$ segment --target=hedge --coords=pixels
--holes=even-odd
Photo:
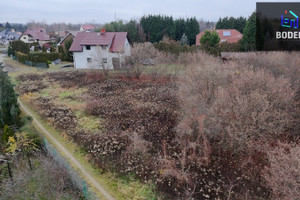
[[[31,61],[34,62],[42,62],[53,61],[59,59],[63,60],[64,56],[62,53],[58,53],[52,52],[53,53],[39,52],[30,52],[29,55]]]
[[[170,53],[178,55],[183,52],[195,52],[197,50],[196,46],[181,45],[179,42],[173,42],[175,41],[167,42],[162,42],[162,41],[158,43],[154,43],[154,47],[160,51],[167,52],[165,53]]]
[[[17,51],[15,54],[15,55],[19,62],[24,63],[27,61],[31,60],[30,59],[28,55],[29,54],[25,54],[21,52]]]

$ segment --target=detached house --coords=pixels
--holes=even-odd
[[[67,50],[65,48],[65,43],[70,40],[74,40],[74,39],[78,33],[78,31],[70,31],[72,32],[68,32],[61,40],[57,45],[57,46],[61,46],[65,49],[63,50]]]
[[[235,29],[217,29],[215,30],[210,30],[212,31],[216,31],[218,34],[220,38],[220,43],[226,42],[229,43],[235,43],[242,39],[243,36],[244,35]],[[200,44],[200,40],[203,35],[204,35],[205,31],[202,31],[202,32],[196,35],[196,46],[199,46]]]
[[[16,33],[13,29],[11,30],[4,30],[0,32],[0,43],[3,44],[9,44],[9,41],[16,40],[17,40],[21,37],[21,33],[17,32]]]
[[[28,43],[39,42],[39,43],[41,46],[46,43],[50,41],[50,37],[49,36],[43,28],[40,28],[36,29],[29,29],[24,32],[20,38],[23,42]]]
[[[118,68],[123,61],[124,61],[126,56],[130,56],[130,45],[127,39],[127,32],[106,32],[103,28],[100,32],[82,32],[78,33],[74,39],[69,51],[73,52],[74,67],[78,69],[80,68],[83,69],[92,68],[97,69],[101,69],[104,67],[110,69]],[[118,65],[117,63],[112,61],[117,61]]]
[[[80,30],[82,32],[93,32],[95,30],[95,26],[93,25],[81,25]]]

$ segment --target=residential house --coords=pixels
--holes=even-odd
[[[67,50],[65,48],[65,42],[72,39],[74,40],[74,39],[78,33],[78,31],[72,31],[68,33],[61,39],[61,40],[57,45],[57,46],[61,46],[65,49],[63,50]]]
[[[82,69],[93,68],[100,69],[104,67],[107,69],[115,69],[120,67],[121,63],[125,61],[125,57],[130,55],[131,50],[130,45],[127,38],[127,32],[105,32],[105,29],[102,29],[101,32],[82,32],[78,33],[73,42],[70,48],[70,51],[73,52],[74,67],[78,69]],[[117,64],[115,62],[117,59]]]
[[[212,31],[216,31],[218,34],[220,38],[220,43],[226,42],[229,43],[235,43],[242,39],[243,36],[244,35],[235,29],[217,29],[215,30],[209,30]],[[200,40],[202,36],[203,36],[205,31],[202,31],[202,32],[196,35],[196,46],[199,46],[200,44]]]
[[[93,25],[81,25],[80,30],[82,32],[94,32],[95,28],[95,26]]]
[[[9,44],[9,41],[16,40],[17,40],[21,37],[21,33],[13,31],[15,30],[13,29],[9,30],[4,30],[0,32],[0,39],[2,44]]]
[[[49,36],[46,32],[44,28],[39,28],[37,29],[27,29],[22,35],[20,39],[21,40],[26,43],[30,43],[39,42],[40,46],[42,46],[50,41],[50,37]]]

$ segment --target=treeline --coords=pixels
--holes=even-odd
[[[13,23],[11,24],[8,22],[4,23],[6,24],[1,24],[0,22],[0,31],[7,29],[13,29],[18,32],[24,32],[27,28],[27,26],[22,24],[17,23]]]
[[[121,20],[117,22],[113,22],[105,24],[103,28],[104,28],[109,32],[119,32],[121,31],[128,32],[128,38],[131,43],[138,42],[143,42],[148,41],[153,43],[160,42],[164,38],[174,40],[179,42],[185,33],[188,40],[188,44],[191,45],[195,44],[195,39],[200,30],[198,20],[194,17],[185,19],[181,18],[179,19],[175,19],[171,16],[155,15],[149,15],[147,16],[143,16],[139,22],[132,20],[127,23],[125,23]]]
[[[219,19],[216,25],[216,29],[235,29],[239,31],[241,33],[243,33],[244,29],[246,25],[247,20],[246,18],[241,16],[241,17],[236,18],[232,17],[227,18],[229,17],[219,18]]]

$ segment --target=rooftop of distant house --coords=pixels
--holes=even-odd
[[[235,43],[242,39],[243,36],[244,35],[235,29],[216,29],[214,30],[209,30],[212,31],[216,31],[218,34],[220,38],[220,43],[225,42],[231,43]],[[197,35],[196,38],[196,44],[197,46],[200,45],[200,38],[204,35],[205,31],[203,31]]]
[[[28,29],[22,34],[25,35],[30,35],[36,39],[40,41],[46,41],[50,40],[50,38],[48,34],[46,32],[44,28],[38,28],[36,29]]]
[[[81,28],[83,31],[90,31],[95,29],[95,26],[93,25],[82,25]]]

